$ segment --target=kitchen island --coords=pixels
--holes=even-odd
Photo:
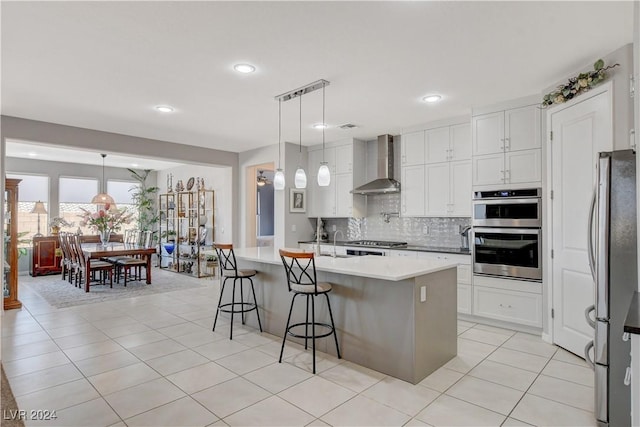
[[[416,384],[457,354],[456,264],[445,260],[422,260],[372,256],[341,258],[321,256],[316,258],[317,281],[333,283],[333,288],[330,297],[341,352],[344,359],[409,382]],[[258,273],[254,281],[263,329],[267,332],[282,337],[292,296],[287,289],[284,268],[276,248],[245,248],[235,250],[239,268],[255,269]],[[324,298],[316,298],[316,319],[330,319]],[[335,355],[335,345],[331,339],[321,339],[316,342],[317,350]],[[304,304],[296,304],[291,321],[299,321],[305,317]],[[246,319],[248,323],[257,326],[256,318],[248,312]]]

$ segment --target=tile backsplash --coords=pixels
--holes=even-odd
[[[354,240],[365,239],[407,242],[412,245],[433,246],[456,248],[461,246],[460,229],[470,225],[470,218],[432,217],[425,218],[421,217],[399,217],[401,203],[399,194],[368,196],[367,214],[366,218],[354,218],[324,219],[325,229],[333,239],[333,225],[344,233],[346,240]],[[314,227],[316,220],[312,220]]]

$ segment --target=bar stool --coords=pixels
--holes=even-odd
[[[294,293],[292,299],[285,332],[283,338],[279,361],[281,363],[287,334],[299,338],[304,338],[306,350],[308,338],[312,339],[313,359],[313,375],[316,371],[315,340],[319,338],[327,337],[333,334],[338,358],[341,358],[333,317],[328,294],[332,289],[332,285],[326,282],[318,283],[316,274],[314,253],[288,251],[280,249],[279,252],[286,272],[287,284],[289,291]],[[331,324],[315,322],[315,298],[318,294],[326,297]],[[298,295],[306,295],[306,321],[290,325],[291,317],[295,300]],[[323,334],[316,335],[315,330],[316,326],[326,327],[329,331]],[[305,331],[304,335],[297,334],[292,331],[297,326],[305,326]],[[309,301],[311,297],[311,323],[309,323]],[[309,326],[311,326],[311,335],[309,335]]]
[[[212,330],[215,331],[219,311],[231,313],[230,330],[230,339],[232,339],[234,313],[241,313],[242,324],[245,324],[245,320],[244,313],[255,310],[256,312],[260,333],[262,329],[252,278],[258,273],[254,270],[242,269],[238,269],[232,244],[213,244],[217,254],[220,271],[220,276],[222,280],[218,305],[214,321]],[[229,279],[233,279],[232,298],[230,303],[222,304],[222,299],[226,282]],[[254,303],[245,302],[243,294],[243,283],[244,279],[248,279],[251,286],[251,290],[254,299]],[[237,279],[240,280],[240,302],[236,302],[235,297]],[[240,309],[235,309],[238,304]]]

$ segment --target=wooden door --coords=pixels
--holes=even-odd
[[[584,348],[594,335],[594,331],[586,322],[584,312],[586,307],[594,304],[594,282],[588,262],[588,244],[590,204],[596,180],[596,168],[598,152],[613,150],[612,108],[610,91],[606,91],[569,106],[549,111],[547,118],[549,126],[553,133],[551,144],[551,187],[553,191],[551,225],[553,257],[552,261],[552,292],[554,314],[553,323],[553,339],[556,344],[582,357]]]

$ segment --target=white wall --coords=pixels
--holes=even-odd
[[[184,166],[162,170],[157,172],[157,185],[160,189],[158,194],[167,192],[167,174],[173,173],[173,184],[174,190],[178,180],[182,180],[185,187],[190,177],[204,177],[205,189],[210,190],[214,190],[214,221],[215,241],[222,243],[233,243],[233,229],[238,226],[233,219],[233,208],[232,171],[232,167],[212,167],[193,165]]]
[[[281,193],[283,200],[281,202],[284,206],[284,213],[281,226],[284,231],[284,236],[283,245],[278,246],[277,241],[274,243],[276,248],[283,246],[289,248],[298,248],[298,242],[313,239],[314,230],[308,218],[308,213],[289,213],[289,203],[290,189],[295,188],[294,183],[294,178],[295,172],[299,164],[302,164],[305,169],[307,176],[308,183],[307,188],[307,201],[309,196],[310,184],[311,177],[308,168],[308,155],[307,148],[302,146],[302,155],[300,155],[298,144],[286,143],[284,147],[285,158],[284,162],[286,183],[285,190],[275,193]],[[278,218],[276,215],[276,230],[278,225]],[[296,231],[293,231],[294,227]]]
[[[282,143],[282,168],[284,169],[286,185],[284,191],[274,191],[274,248],[298,247],[298,241],[311,239],[314,233],[306,213],[289,213],[289,192],[293,185],[295,171],[299,163],[299,148],[297,144]],[[265,163],[273,163],[276,169],[278,165],[278,144],[268,146],[239,153],[239,186],[240,191],[239,206],[240,217],[239,222],[239,247],[244,247],[247,236],[247,229],[246,225],[247,215],[253,216],[254,212],[247,212],[247,193],[246,168]],[[302,164],[307,166],[307,148],[302,146]],[[295,226],[296,231],[292,231]]]

